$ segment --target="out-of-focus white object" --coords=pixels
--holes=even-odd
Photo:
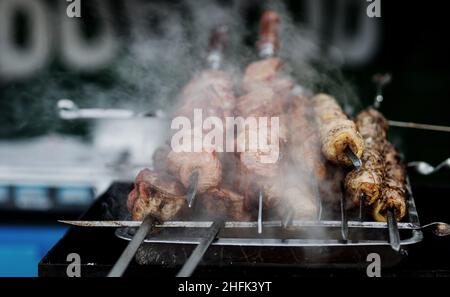
[[[422,161],[418,161],[410,162],[406,166],[411,167],[413,168],[419,173],[423,175],[430,175],[439,171],[444,168],[450,169],[450,158],[449,158],[444,161],[438,165],[434,167],[428,163]]]
[[[93,132],[93,146],[97,152],[104,156],[109,160],[107,164],[117,167],[123,167],[123,165],[132,165],[135,174],[141,168],[151,164],[153,152],[166,141],[167,131],[169,124],[167,118],[162,111],[148,112],[142,112],[138,113],[131,110],[123,109],[81,108],[79,108],[72,100],[66,99],[60,99],[57,104],[60,117],[67,120],[82,119],[92,119],[96,120]]]

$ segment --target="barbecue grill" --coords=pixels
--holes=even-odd
[[[408,222],[398,224],[402,241],[402,250],[399,254],[389,247],[386,226],[381,224],[370,230],[371,237],[359,238],[355,236],[361,228],[365,229],[370,222],[349,221],[350,230],[348,243],[343,242],[340,238],[340,227],[321,227],[337,229],[331,243],[309,238],[291,238],[299,232],[282,231],[283,236],[289,240],[284,242],[282,238],[270,239],[268,230],[281,227],[265,227],[261,236],[265,238],[267,244],[263,247],[254,223],[247,223],[254,226],[246,232],[254,237],[233,239],[250,244],[244,246],[229,244],[233,242],[226,234],[233,229],[226,228],[219,232],[218,238],[206,252],[201,263],[194,274],[199,276],[216,275],[267,276],[268,271],[272,276],[283,275],[365,275],[365,270],[368,264],[367,257],[370,253],[378,253],[382,260],[382,275],[425,276],[449,276],[448,264],[450,257],[446,251],[450,246],[450,238],[430,236],[422,242],[422,231],[412,229],[418,213],[410,210]],[[118,258],[128,242],[119,237],[130,239],[129,231],[124,229],[73,226],[39,263],[39,276],[65,276],[68,265],[67,256],[71,253],[79,253],[81,260],[81,276],[106,276]],[[126,276],[139,275],[174,276],[187,259],[198,242],[194,235],[203,236],[207,228],[195,228],[197,234],[191,233],[188,241],[174,243],[176,239],[163,240],[164,234],[150,235],[137,251],[135,259],[125,273]],[[124,198],[132,188],[132,184],[124,182],[116,182],[104,193],[80,219],[88,221],[108,221],[124,215],[126,211]],[[437,217],[449,219],[445,210],[449,205],[445,198],[450,193],[450,189],[421,186],[413,189],[417,198],[422,220],[429,221]],[[423,201],[433,196],[442,207],[436,210],[433,206]],[[170,228],[170,233],[181,237],[186,230],[182,228]],[[322,224],[340,225],[332,221],[322,221]],[[354,223],[365,227],[353,227]],[[173,229],[183,229],[181,233]]]
[[[64,249],[72,237],[91,232],[95,235],[91,240],[96,240],[97,236],[107,236],[109,241],[114,241],[118,252],[135,237],[137,228],[144,224],[148,224],[141,240],[134,244],[135,249],[128,253],[128,260],[135,256],[135,265],[142,265],[139,269],[152,270],[155,266],[168,272],[185,265],[196,246],[203,249],[202,253],[196,254],[197,262],[203,258],[203,265],[220,267],[227,266],[284,266],[300,268],[322,267],[338,269],[362,269],[367,265],[366,258],[369,253],[376,252],[382,255],[384,267],[395,267],[407,256],[411,247],[418,245],[424,239],[409,178],[407,178],[407,191],[408,215],[399,223],[391,219],[386,223],[372,221],[361,203],[359,208],[348,212],[345,206],[345,199],[341,199],[340,211],[326,212],[321,200],[317,219],[312,221],[290,220],[286,218],[263,214],[262,197],[259,198],[258,220],[249,222],[227,221],[217,225],[212,217],[203,217],[196,215],[192,219],[188,218],[182,221],[167,221],[159,224],[155,217],[149,222],[131,221],[126,205],[126,198],[133,185],[125,183],[117,183],[110,188],[79,221],[69,221],[65,222],[76,225],[54,249]],[[106,267],[95,260],[86,263],[84,269],[88,271],[92,270],[93,275],[105,275],[118,257],[108,259]],[[53,275],[55,270],[53,257],[65,252],[52,250],[41,262],[40,275]],[[408,165],[422,174],[430,174],[430,169],[423,171],[424,163],[414,162]],[[96,113],[110,117],[116,117],[106,110],[95,109]],[[128,265],[127,261],[117,274],[121,275]],[[443,235],[449,234],[448,229],[437,229]],[[437,171],[446,166],[447,161],[436,167]],[[81,247],[80,255],[91,252]],[[194,214],[201,211],[194,206]],[[84,114],[84,110],[77,109],[78,113]],[[378,94],[376,99],[382,98],[382,94]],[[58,263],[65,260],[59,258]],[[196,265],[191,268],[191,274]]]

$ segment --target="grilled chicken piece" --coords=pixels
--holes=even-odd
[[[200,196],[199,199],[204,207],[210,214],[221,215],[226,215],[229,219],[239,221],[249,221],[251,218],[251,214],[247,210],[245,204],[245,200],[244,196],[228,188],[222,187],[217,187],[211,189],[206,193]]]
[[[193,114],[193,110],[197,108],[202,109],[205,117],[210,116],[216,116],[220,118],[231,116],[234,109],[236,101],[234,95],[233,84],[231,80],[224,72],[216,70],[204,70],[193,78],[183,89],[178,100],[181,103],[176,107],[175,116],[186,116],[191,118]]]
[[[359,205],[361,198],[365,205],[372,205],[380,196],[383,183],[384,173],[384,161],[382,156],[379,151],[366,148],[366,149],[361,159],[362,163],[361,168],[353,170],[346,176],[344,184],[348,198],[354,206]]]
[[[358,130],[363,138],[365,147],[361,160],[362,164],[361,168],[353,170],[347,175],[344,183],[347,195],[354,206],[359,205],[361,198],[366,205],[371,205],[380,197],[382,188],[385,171],[383,152],[387,136],[388,125],[386,120],[380,112],[370,108],[358,114],[355,121]]]
[[[216,152],[209,152],[205,151],[201,152],[176,152],[172,151],[168,154],[167,163],[169,172],[176,176],[187,189],[190,184],[190,180],[191,176],[194,172],[198,172],[197,193],[204,193],[209,189],[218,186],[222,179],[222,165],[218,155]]]
[[[252,91],[257,90],[261,87],[267,86],[271,84],[275,79],[279,77],[279,74],[282,67],[282,62],[280,58],[270,58],[254,62],[247,67],[244,76],[242,84],[242,90],[247,93]]]
[[[240,167],[248,174],[254,174],[258,176],[271,177],[277,175],[282,156],[281,153],[286,145],[287,143],[287,134],[286,123],[283,116],[278,118],[278,127],[273,127],[269,118],[267,122],[267,131],[260,130],[262,127],[252,130],[247,127],[238,135],[236,143],[237,143],[237,151],[240,157]],[[254,135],[254,139],[250,139],[250,135]],[[253,148],[249,145],[252,143],[254,144]]]
[[[386,211],[390,209],[394,211],[395,218],[398,222],[405,216],[407,208],[406,201],[406,174],[405,169],[400,160],[399,154],[391,143],[387,142],[384,149],[385,161],[385,177],[382,191],[380,199],[376,200],[373,210],[373,216],[376,221],[386,221]]]
[[[320,139],[318,134],[318,130],[314,122],[314,111],[310,100],[304,96],[296,95],[292,99],[289,115],[290,133],[290,138],[289,155],[295,165],[303,170],[308,176],[311,175],[318,182],[324,181],[326,177],[326,162],[320,150]]]
[[[250,116],[255,117],[259,117],[263,116],[268,117],[278,115],[283,112],[283,103],[280,98],[272,88],[265,86],[259,88],[247,93],[239,98],[236,107],[236,115],[246,118]]]
[[[170,220],[180,215],[186,208],[185,191],[182,185],[175,179],[167,174],[154,172],[148,169],[143,169],[136,178],[134,188],[129,194],[127,202],[127,206],[131,213],[134,220],[142,220],[149,214],[162,221]]]
[[[230,79],[221,71],[211,70],[205,70],[195,77],[182,91],[179,100],[181,103],[176,109],[175,116],[185,116],[192,119],[195,108],[202,109],[204,118],[210,116],[214,116],[223,119],[231,114],[235,107],[235,98],[233,92],[233,86]],[[219,157],[214,148],[203,148],[201,152],[178,152],[173,151],[169,152],[167,159],[167,164],[169,172],[180,179],[180,180],[185,187],[189,187],[191,176],[197,171],[199,174],[197,186],[197,192],[200,194],[205,192],[210,188],[218,186],[220,184],[222,176],[222,166]],[[204,134],[208,132],[207,129],[199,132]],[[203,145],[202,140],[198,141]]]
[[[327,159],[337,164],[349,166],[353,164],[345,153],[345,149],[348,147],[360,158],[364,150],[364,143],[362,138],[356,128],[355,123],[348,119],[334,98],[325,94],[320,94],[313,97],[313,101],[316,119],[319,129],[322,146],[322,152]]]

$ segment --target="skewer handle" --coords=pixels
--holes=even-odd
[[[202,239],[183,266],[177,275],[177,277],[190,277],[198,265],[206,251],[211,244],[222,227],[224,223],[224,218],[219,218],[221,219],[216,220],[210,228],[206,237]]]
[[[227,42],[228,36],[228,28],[224,25],[219,26],[212,31],[209,42],[208,51],[207,61],[208,65],[211,69],[217,70],[221,67],[223,58],[223,52],[225,48]]]
[[[123,252],[120,257],[111,270],[108,275],[108,277],[121,277],[127,268],[129,264],[134,257],[138,248],[144,240],[151,229],[155,220],[151,215],[147,215],[139,228],[133,238],[129,243],[126,248]]]
[[[260,58],[266,58],[274,56],[275,52],[279,46],[278,30],[279,22],[279,17],[277,13],[273,11],[265,11],[262,16],[260,20],[260,25],[259,40],[257,44],[259,52]]]

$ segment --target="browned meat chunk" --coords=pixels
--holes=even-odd
[[[146,215],[150,214],[162,221],[170,220],[182,213],[186,206],[185,193],[183,186],[172,177],[168,175],[154,172],[148,169],[143,169],[136,178],[134,188],[130,193],[127,202],[128,209],[131,211],[133,220],[143,220]]]
[[[316,119],[319,129],[322,146],[322,152],[327,159],[337,164],[351,166],[352,162],[345,153],[345,149],[348,147],[360,158],[364,150],[364,143],[362,138],[356,128],[355,123],[348,119],[334,98],[325,94],[319,94],[314,97],[313,101]]]

